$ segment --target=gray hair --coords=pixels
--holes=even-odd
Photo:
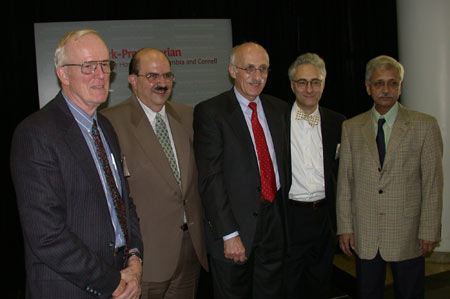
[[[400,82],[404,81],[403,80],[404,74],[404,69],[402,65],[398,61],[393,58],[389,56],[383,55],[381,55],[370,60],[367,65],[366,67],[366,71],[365,78],[366,83],[370,83],[370,81],[372,74],[375,70],[390,68],[392,68],[396,69],[399,75]]]
[[[66,45],[69,40],[77,40],[83,36],[87,34],[94,34],[98,36],[98,35],[97,31],[89,29],[82,29],[80,30],[72,31],[65,34],[58,44],[58,45],[55,51],[54,60],[55,66],[56,68],[61,66],[65,63],[67,58],[66,53],[66,48],[65,50]]]
[[[297,67],[304,64],[310,64],[318,68],[323,80],[326,78],[326,69],[324,60],[318,55],[314,53],[306,53],[297,57],[295,61],[293,62],[289,68],[288,72],[289,80],[293,81]]]

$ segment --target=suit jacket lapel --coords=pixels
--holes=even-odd
[[[62,119],[60,127],[66,130],[65,141],[72,153],[74,157],[78,162],[78,164],[89,182],[93,182],[98,187],[94,189],[99,192],[97,198],[105,198],[103,187],[93,158],[85,139],[78,125],[68,107],[61,93],[59,94],[55,100],[58,106],[63,112],[59,115]],[[104,202],[106,206],[106,200]]]
[[[376,137],[374,133],[372,115],[371,109],[365,113],[365,114],[361,122],[361,132],[364,137],[365,137],[366,141],[369,151],[374,159],[376,160],[379,166],[380,166],[378,151],[376,143]]]
[[[132,108],[131,119],[132,124],[136,127],[133,131],[137,144],[139,144],[147,157],[165,180],[175,188],[179,188],[169,164],[166,156],[143,109],[142,108],[134,96],[131,99]]]
[[[243,113],[239,103],[234,93],[233,88],[228,94],[228,122],[238,138],[240,140],[244,147],[249,149],[249,160],[252,166],[259,170],[257,161],[256,154],[249,130]]]
[[[383,165],[389,165],[391,160],[394,158],[394,154],[396,150],[400,145],[404,136],[405,136],[408,129],[408,123],[409,121],[407,111],[399,103],[399,108],[396,120],[395,120],[391,135],[389,139],[389,142],[387,146],[385,160]]]
[[[321,123],[321,129],[322,141],[323,153],[324,175],[331,174],[331,169],[328,169],[331,167],[332,161],[330,161],[330,158],[335,158],[335,154],[332,153],[336,151],[336,148],[332,149],[332,142],[330,142],[332,137],[330,133],[334,131],[330,128],[329,123],[329,119],[325,111],[319,106],[319,110],[321,117],[320,119]],[[327,177],[325,177],[325,189],[326,187]]]

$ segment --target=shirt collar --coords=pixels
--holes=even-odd
[[[386,124],[390,126],[391,127],[393,127],[395,121],[397,116],[399,107],[398,102],[396,102],[392,107],[386,114],[382,115],[375,109],[375,104],[372,108],[372,113],[375,123],[377,123],[380,118],[384,118],[386,120]]]
[[[159,113],[162,117],[163,119],[166,118],[165,104],[163,107],[161,110],[162,111],[156,112],[154,111],[147,106],[136,96],[136,98],[143,109],[146,115],[147,115],[151,122],[153,122],[156,116],[156,113]]]
[[[77,105],[71,100],[66,95],[63,90],[62,92],[61,92],[73,116],[79,125],[86,129],[89,133],[92,127],[94,119],[95,120],[97,121],[97,114],[96,110],[92,116],[91,116],[86,113]]]
[[[234,92],[238,101],[240,105],[242,110],[245,111],[248,109],[252,110],[250,109],[252,108],[248,107],[249,103],[253,102],[257,104],[257,107],[259,107],[261,102],[260,97],[258,96],[252,101],[250,101],[240,94],[238,90],[234,86]]]
[[[306,114],[298,105],[296,101],[295,100],[293,107],[294,113],[298,113],[296,112],[299,111],[299,110]],[[311,116],[318,115],[320,119],[319,106],[318,104],[314,112],[310,114]]]

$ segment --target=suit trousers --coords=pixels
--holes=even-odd
[[[394,283],[395,295],[396,299],[424,299],[425,283],[424,256],[397,262],[390,262]],[[383,299],[385,286],[386,270],[386,263],[378,252],[375,258],[371,260],[361,259],[355,254],[358,291],[358,299]]]
[[[188,230],[187,229],[184,233],[178,264],[174,274],[170,280],[161,282],[150,282],[142,281],[142,299],[194,299],[196,296],[201,267],[198,259]]]
[[[211,257],[210,262],[210,268],[212,275],[213,281],[214,299],[220,299],[230,298],[237,299],[247,299],[251,298],[264,299],[273,299],[282,298],[282,277],[284,246],[284,237],[282,220],[279,207],[276,202],[282,199],[279,193],[273,203],[266,201],[261,202],[261,207],[258,216],[257,226],[250,256],[245,263],[235,263],[232,261],[224,261]]]
[[[285,279],[287,298],[316,299],[329,298],[331,280],[333,265],[333,261],[336,245],[336,238],[333,232],[329,214],[329,208],[325,205],[316,208],[288,205],[289,245],[286,263]]]

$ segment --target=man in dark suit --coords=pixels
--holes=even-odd
[[[229,73],[234,80],[234,88],[197,105],[194,112],[194,145],[199,173],[199,188],[206,215],[205,231],[207,250],[210,256],[210,265],[213,281],[215,298],[280,298],[282,289],[282,263],[284,252],[284,231],[282,214],[280,210],[287,181],[286,175],[287,137],[286,123],[289,111],[287,104],[272,96],[261,94],[268,76],[269,57],[264,48],[255,43],[245,43],[234,48],[230,56]]]
[[[56,71],[62,90],[47,106],[27,118],[17,127],[12,141],[11,158],[11,171],[16,192],[19,212],[24,237],[26,273],[26,298],[85,298],[89,297],[108,298],[138,298],[140,294],[141,256],[143,249],[138,220],[133,202],[128,195],[128,185],[124,178],[121,164],[119,143],[111,125],[104,117],[96,113],[96,108],[107,99],[111,69],[108,50],[103,40],[93,30],[80,30],[67,33],[60,42],[55,53]]]
[[[337,241],[335,235],[336,228],[335,219],[336,180],[338,167],[338,155],[341,133],[341,125],[346,117],[331,110],[318,106],[325,84],[326,73],[325,62],[315,53],[306,53],[297,57],[290,67],[288,72],[292,90],[296,97],[291,111],[290,124],[291,174],[289,178],[291,182],[287,211],[288,219],[288,253],[286,265],[286,289],[288,298],[296,298],[313,299],[328,298],[332,271],[332,263]]]
[[[172,91],[174,75],[171,71],[170,62],[162,51],[151,48],[145,48],[138,51],[131,60],[128,80],[134,94],[123,103],[102,112],[111,122],[116,130],[127,167],[127,174],[132,196],[139,216],[144,245],[148,254],[143,265],[142,298],[195,298],[201,265],[207,270],[207,261],[204,240],[203,215],[198,188],[198,179],[193,147],[193,108],[181,104],[168,101]]]

